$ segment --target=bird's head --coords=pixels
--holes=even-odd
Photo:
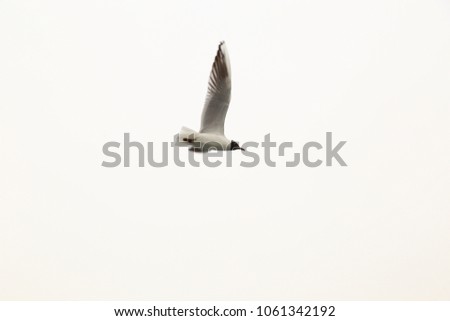
[[[238,143],[232,140],[229,146],[229,149],[232,150],[241,150],[245,151],[245,149],[241,148]]]

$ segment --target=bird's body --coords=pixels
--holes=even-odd
[[[205,132],[207,133],[198,132],[186,127],[182,127],[177,139],[180,145],[190,146],[192,151],[206,151],[213,148],[219,150],[227,150],[227,148],[231,143],[231,141],[222,134]]]
[[[227,138],[224,133],[224,124],[231,98],[231,68],[228,53],[224,42],[221,42],[218,49],[212,68],[209,79],[207,95],[201,118],[201,127],[199,132],[193,130],[186,127],[182,128],[176,140],[181,145],[187,145],[191,147],[191,150],[204,152],[211,149],[224,150],[230,150],[241,149],[237,143]]]

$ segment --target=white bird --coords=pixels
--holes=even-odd
[[[238,143],[225,137],[224,132],[224,124],[231,98],[231,70],[229,56],[224,42],[220,42],[218,50],[212,68],[209,79],[207,95],[202,114],[201,121],[201,127],[199,132],[193,130],[183,126],[176,138],[177,145],[186,145],[191,146],[190,150],[205,152],[211,149],[222,150],[244,150]]]

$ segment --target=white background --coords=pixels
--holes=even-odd
[[[301,311],[297,308],[302,306],[303,317],[308,320],[360,321],[362,317],[366,321],[430,320],[435,321],[448,321],[450,314],[449,301],[442,302],[430,301],[424,302],[408,301],[303,301],[173,301],[45,301],[2,301],[0,305],[0,316],[7,320],[35,320],[58,321],[63,317],[66,321],[91,320],[119,320],[114,311],[137,309],[143,309],[148,315],[148,311],[162,311],[162,314],[168,314],[165,309],[169,308],[184,309],[204,309],[212,311],[214,306],[219,309],[219,314],[226,309],[246,309],[245,317],[241,316],[229,317],[220,316],[215,319],[230,320],[299,320],[303,319],[299,313],[292,316],[290,306],[295,307],[294,311]],[[211,320],[212,317],[191,316],[178,318],[184,320]],[[306,312],[310,310],[304,306],[317,307],[319,317],[314,316],[315,310],[311,310],[306,318]],[[322,317],[320,310],[323,305],[328,308],[326,316]],[[135,316],[119,317],[119,319],[142,319]],[[151,317],[150,319],[164,320],[168,317]],[[335,307],[333,316],[329,316],[331,306]],[[263,317],[258,316],[260,305]],[[270,317],[265,316],[265,312],[270,313]],[[278,312],[278,317],[272,316]],[[283,312],[287,315],[282,316]]]
[[[450,103],[450,4],[446,1],[135,1],[2,1],[0,10],[0,299],[60,300],[65,299],[178,299],[235,299],[430,300],[450,299],[449,107]],[[313,139],[324,144],[325,132],[332,131],[336,141],[347,140],[341,154],[349,167],[286,168],[282,162],[276,167],[234,168],[153,167],[103,168],[102,144],[112,140],[122,142],[124,131],[137,141],[169,142],[182,125],[198,129],[209,71],[220,40],[227,41],[233,75],[233,95],[226,125],[226,136],[237,141],[260,141],[268,132],[276,142],[292,141],[297,147]]]

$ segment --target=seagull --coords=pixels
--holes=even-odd
[[[231,98],[231,70],[229,56],[225,43],[222,41],[219,45],[212,68],[209,79],[207,94],[201,118],[201,127],[199,132],[186,127],[182,127],[180,133],[176,136],[175,141],[179,146],[190,146],[190,151],[206,152],[212,149],[219,150],[245,150],[240,147],[238,143],[225,137],[224,132],[224,124]]]

